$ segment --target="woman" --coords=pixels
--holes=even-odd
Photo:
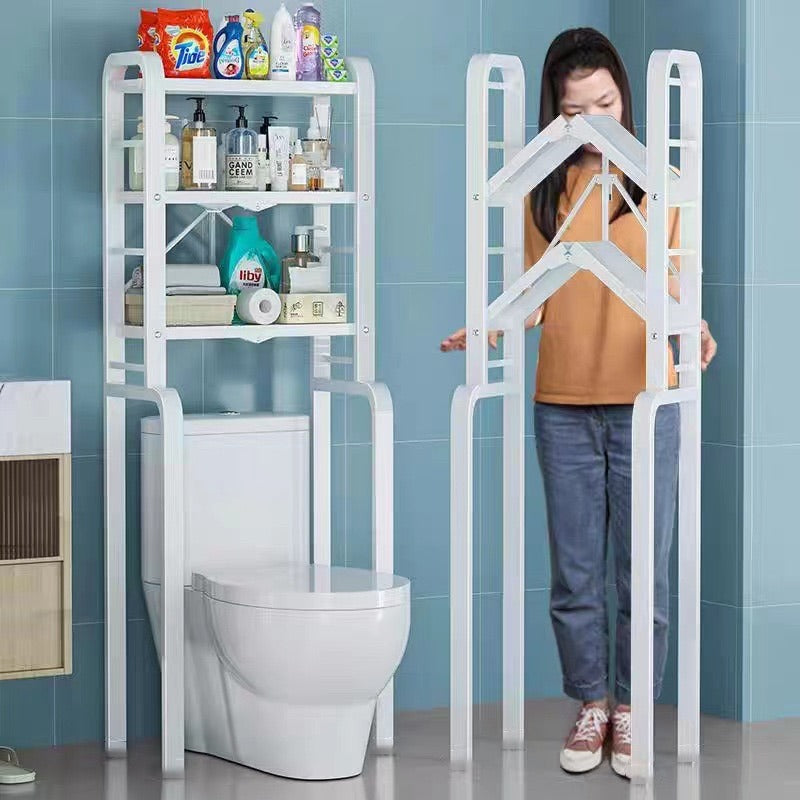
[[[592,274],[581,271],[529,318],[527,328],[542,324],[535,402],[535,434],[546,499],[551,559],[551,617],[559,652],[565,694],[582,702],[581,710],[560,754],[561,767],[571,773],[585,773],[602,763],[603,746],[610,732],[612,740],[612,769],[627,778],[630,759],[631,424],[634,398],[645,386],[645,334],[643,321]],[[565,31],[550,45],[543,68],[539,122],[541,131],[559,115],[608,114],[634,133],[629,81],[619,55],[608,39],[596,30],[585,28]],[[666,661],[669,605],[668,568],[676,503],[679,451],[679,409],[674,405],[660,409],[656,423],[654,679],[656,697],[660,693]],[[532,192],[526,204],[525,259],[529,267],[538,261],[591,178],[601,170],[601,154],[590,145],[577,152]],[[646,237],[635,216],[616,190],[612,198],[610,239],[640,265],[645,265]],[[613,542],[617,591],[615,709],[608,698],[608,639],[606,601],[606,554],[609,537]],[[563,241],[595,241],[601,238],[601,195],[597,186],[569,226]],[[716,343],[703,321],[700,358],[704,370],[716,354]],[[440,344],[443,351],[465,350],[465,330],[458,331]],[[646,197],[627,177],[625,188],[646,215]],[[674,248],[678,234],[677,215],[670,220]],[[499,332],[492,332],[488,340],[495,347]]]

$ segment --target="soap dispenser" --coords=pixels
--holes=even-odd
[[[217,145],[216,130],[206,124],[206,116],[203,107],[204,97],[191,97],[187,100],[195,101],[197,105],[192,122],[186,124],[182,132],[181,151],[181,188],[188,190],[213,190],[217,188]]]
[[[171,121],[179,118],[173,115],[166,115],[164,125],[164,164],[163,162],[165,191],[177,191],[180,183],[180,141],[172,134]],[[144,187],[144,126],[143,119],[140,115],[137,127],[137,133],[133,138],[136,143],[131,150],[128,165],[129,188],[133,191],[142,191]]]
[[[282,259],[281,266],[281,279],[280,294],[286,294],[297,292],[326,292],[329,288],[324,277],[329,274],[328,270],[308,271],[310,265],[320,263],[320,258],[312,252],[312,239],[313,231],[318,230],[323,231],[327,229],[323,226],[297,226],[294,233],[291,237],[291,254]]]
[[[235,127],[228,132],[226,139],[226,161],[225,184],[227,190],[250,191],[256,191],[258,187],[257,182],[258,150],[258,134],[248,127],[248,121],[245,115],[246,105],[233,105],[240,111],[235,123]]]
[[[264,115],[262,124],[258,135],[257,186],[257,191],[269,191],[271,188],[271,171],[269,145],[269,138],[270,120],[278,120],[278,116]]]

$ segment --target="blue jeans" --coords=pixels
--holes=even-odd
[[[632,405],[605,406],[569,406],[537,403],[535,409],[536,444],[545,489],[551,558],[551,617],[561,662],[565,694],[581,701],[599,700],[608,694],[609,655],[606,586],[607,549],[610,538],[614,548],[617,598],[615,691],[618,702],[630,704],[631,560],[631,461]],[[656,422],[655,493],[655,556],[654,679],[655,695],[660,694],[666,661],[669,617],[669,561],[676,505],[680,432],[680,413],[677,405],[660,408]]]

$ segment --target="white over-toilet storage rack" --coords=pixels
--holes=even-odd
[[[525,385],[525,319],[580,269],[590,270],[644,320],[647,340],[646,390],[635,400],[633,424],[632,529],[632,778],[647,781],[653,773],[654,423],[659,406],[678,403],[681,409],[679,516],[679,643],[678,754],[681,761],[694,761],[699,755],[700,577],[700,383],[702,172],[702,73],[697,54],[683,51],[654,51],[648,66],[646,147],[610,116],[559,117],[526,145],[525,128],[525,79],[521,62],[514,56],[478,55],[470,63],[467,85],[467,270],[466,277],[467,377],[454,396],[451,419],[451,762],[466,767],[472,760],[472,700],[473,416],[478,401],[492,397],[503,397],[503,742],[507,748],[521,748],[524,741],[524,523]],[[526,195],[571,154],[589,142],[602,152],[602,169],[577,202],[543,257],[526,273],[523,262],[523,202]],[[643,271],[609,240],[609,203],[612,187],[622,195],[647,233],[647,271]],[[601,242],[560,242],[578,209],[596,186],[602,191]],[[490,141],[489,93],[497,91],[503,98],[503,141]],[[648,194],[646,221],[609,165],[621,170]],[[503,293],[492,303],[488,295],[489,263],[492,256],[503,258]],[[668,388],[668,337],[679,339],[679,388]],[[489,246],[489,211],[503,209],[503,246]],[[489,359],[487,332],[495,328],[505,332],[503,359]],[[680,207],[680,249],[670,251],[668,216],[673,207]],[[667,291],[670,274],[680,277],[680,301],[673,300]],[[489,151],[500,149],[504,165],[492,174],[489,168]],[[680,150],[680,173],[670,168],[670,152]],[[681,259],[679,273],[670,262],[673,257]],[[680,105],[671,102],[674,87]]]
[[[161,637],[162,767],[165,774],[180,776],[184,769],[184,569],[183,414],[179,393],[167,384],[167,344],[169,340],[240,339],[256,343],[280,337],[310,337],[313,341],[312,373],[313,549],[316,564],[331,564],[331,392],[363,397],[371,405],[373,440],[373,562],[375,571],[393,573],[393,407],[387,387],[375,382],[374,77],[368,60],[347,59],[353,82],[333,83],[165,79],[160,58],[154,53],[126,52],[109,55],[103,73],[103,216],[106,550],[106,748],[110,755],[126,752],[126,462],[125,409],[127,400],[149,401],[157,406],[163,426],[164,504],[163,608]],[[231,223],[224,210],[236,206],[258,211],[283,204],[313,206],[313,224],[327,228],[314,239],[323,264],[330,263],[331,205],[353,205],[354,299],[349,324],[166,327],[165,266],[168,252],[199,223],[210,217],[209,262],[216,263],[216,219]],[[163,170],[164,122],[167,95],[287,96],[311,98],[324,120],[332,96],[354,96],[354,191],[338,193],[165,191]],[[141,95],[144,121],[144,191],[125,191],[125,149],[134,145],[125,139],[125,95]],[[138,257],[145,263],[144,326],[124,325],[125,257]],[[375,732],[378,749],[387,750],[393,745],[393,684],[389,684],[377,702]],[[200,215],[170,242],[165,241],[167,205],[197,205]],[[125,239],[125,211],[128,204],[143,206],[143,246],[130,248]],[[350,336],[354,339],[352,360],[331,356],[331,337]],[[137,363],[126,362],[126,341],[143,340],[143,360]],[[331,365],[352,362],[352,380],[332,380]],[[139,69],[141,77],[125,77],[130,67]]]

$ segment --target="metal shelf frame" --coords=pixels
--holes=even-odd
[[[466,154],[467,160],[466,382],[455,391],[451,414],[451,765],[466,769],[472,761],[473,434],[475,409],[483,398],[503,397],[503,746],[510,750],[524,747],[525,445],[525,319],[580,269],[591,271],[646,321],[646,387],[634,404],[632,458],[632,779],[648,784],[653,774],[654,433],[657,410],[666,404],[680,404],[681,440],[679,471],[679,547],[678,758],[691,763],[699,758],[701,372],[700,368],[702,229],[702,75],[699,58],[693,51],[653,51],[647,73],[647,147],[610,117],[560,117],[525,144],[525,76],[519,58],[505,55],[476,55],[470,63],[467,80]],[[525,272],[523,198],[573,152],[589,142],[602,153],[602,169],[587,188],[540,261]],[[609,201],[613,188],[620,192],[646,231],[646,270],[642,271],[609,240]],[[560,242],[561,236],[591,190],[601,186],[601,242]],[[613,163],[647,193],[647,220],[637,209],[610,167]],[[503,101],[503,141],[490,142],[489,91],[500,91]],[[504,292],[492,303],[488,302],[489,256],[502,256]],[[489,246],[489,208],[503,209],[503,246]],[[670,251],[668,223],[670,208],[680,207],[681,249]],[[669,388],[668,338],[679,340],[678,388]],[[494,328],[504,331],[504,358],[490,361],[486,334]],[[490,175],[489,150],[501,149],[504,164]],[[680,149],[680,174],[670,167],[670,152]],[[670,297],[669,278],[678,278],[679,300]],[[672,87],[680,94],[679,110],[671,102]],[[679,115],[679,138],[669,133]],[[670,258],[680,256],[680,272],[673,269]]]
[[[375,119],[374,78],[370,62],[355,57],[347,62],[354,80],[348,84],[203,81],[165,79],[160,58],[154,53],[126,52],[109,55],[103,71],[103,224],[105,447],[105,744],[108,755],[124,755],[127,748],[126,587],[126,462],[125,417],[127,400],[141,400],[155,404],[161,417],[164,472],[162,609],[161,632],[162,769],[166,776],[181,777],[184,772],[184,554],[183,409],[179,393],[167,383],[167,341],[178,339],[240,338],[256,343],[279,337],[311,337],[313,344],[311,375],[312,411],[313,552],[315,564],[331,564],[331,393],[364,397],[371,406],[373,439],[373,569],[393,573],[393,407],[388,388],[375,380],[375,218],[374,197]],[[313,224],[327,229],[315,238],[324,263],[329,265],[331,205],[353,204],[354,299],[351,324],[338,326],[206,326],[175,328],[166,326],[165,269],[167,252],[201,220],[194,220],[177,239],[166,242],[166,206],[186,203],[202,207],[201,217],[210,216],[209,261],[215,263],[216,221],[229,222],[223,210],[235,205],[258,211],[280,204],[307,204],[313,207]],[[165,192],[163,169],[163,124],[167,94],[237,95],[310,97],[316,108],[329,106],[331,96],[354,95],[354,193]],[[125,172],[125,96],[142,95],[144,134],[144,191],[125,192]],[[145,265],[144,324],[140,328],[124,325],[125,257],[140,256]],[[374,728],[378,751],[392,750],[394,734],[392,681],[378,699]],[[344,361],[331,357],[331,336],[353,336],[352,380],[332,380],[330,364]],[[125,206],[135,202],[143,205],[143,241],[140,249],[125,246]],[[131,337],[143,340],[143,361],[126,363],[124,342]],[[126,80],[128,69],[137,68],[142,77]],[[139,383],[127,381],[134,372]]]

